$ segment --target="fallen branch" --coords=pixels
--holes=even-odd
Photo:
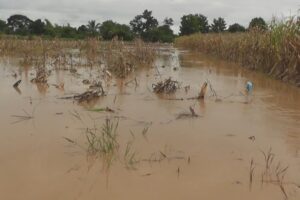
[[[14,86],[12,87],[17,88],[21,82],[21,80],[19,80],[12,85]]]
[[[79,102],[80,103],[85,101],[89,101],[91,100],[105,95],[104,91],[97,89],[95,90],[89,90],[81,94],[77,95],[76,94],[73,98]]]
[[[98,108],[88,109],[88,111],[97,112],[108,112],[115,113],[115,110],[112,109],[108,107],[104,108]]]

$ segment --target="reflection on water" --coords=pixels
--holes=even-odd
[[[48,84],[40,83],[36,83],[36,86],[38,91],[41,95],[45,96],[49,87],[49,85]]]
[[[21,90],[17,87],[13,87],[16,91],[17,93],[21,95],[22,94]]]

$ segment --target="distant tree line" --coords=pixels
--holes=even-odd
[[[69,24],[61,26],[57,24],[53,24],[47,19],[43,20],[39,19],[35,20],[31,20],[26,16],[17,14],[11,16],[5,21],[0,19],[0,33],[11,35],[31,36],[34,35],[52,38],[57,37],[61,38],[82,39],[89,37],[100,37],[105,40],[111,40],[112,38],[117,37],[125,41],[130,41],[138,37],[148,42],[164,42],[168,43],[173,42],[176,36],[171,28],[173,25],[173,18],[165,18],[163,22],[159,24],[158,20],[152,15],[152,11],[145,10],[142,14],[136,16],[130,21],[129,25],[125,24],[120,24],[111,20],[104,21],[100,24],[93,20],[89,21],[88,24],[77,27],[73,27]],[[247,29],[241,25],[237,23],[230,25],[228,29],[224,18],[213,19],[213,23],[209,24],[207,17],[201,14],[190,14],[188,15],[184,15],[181,19],[180,31],[179,35],[188,35],[196,33],[208,33],[212,32],[219,33],[227,31],[232,33],[237,32],[243,32],[249,29],[256,28],[267,30],[267,23],[261,17],[252,19]]]
[[[225,19],[220,17],[216,19],[213,19],[213,23],[209,25],[207,17],[201,14],[188,14],[190,15],[185,15],[181,18],[180,35],[188,35],[196,33],[208,33],[210,32],[219,33],[227,31],[232,33],[239,32],[244,32],[248,30],[250,30],[254,28],[262,30],[267,30],[268,26],[264,19],[260,17],[253,18],[249,24],[248,28],[247,29],[243,26],[237,23],[235,23],[231,25],[227,28],[227,23],[226,25]]]

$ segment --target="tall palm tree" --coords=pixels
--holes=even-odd
[[[96,36],[98,32],[100,27],[100,23],[96,23],[96,22],[95,20],[92,20],[88,21],[87,27],[88,31],[92,36]]]

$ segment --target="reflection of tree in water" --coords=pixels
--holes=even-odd
[[[93,98],[87,101],[80,102],[79,104],[85,108],[89,110],[89,109],[93,109],[97,104],[99,101],[100,97],[97,97]]]
[[[20,87],[13,87],[16,91],[17,93],[21,95],[22,93],[20,89],[18,88]]]
[[[49,85],[45,83],[36,83],[37,88],[38,92],[44,96],[46,94],[49,87]]]

